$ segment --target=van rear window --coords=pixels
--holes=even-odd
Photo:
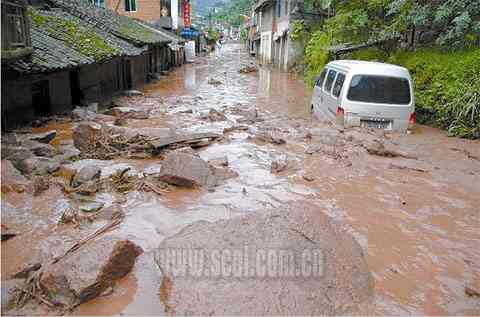
[[[367,75],[355,75],[351,81],[347,97],[350,101],[356,101],[372,103],[397,104],[409,104],[411,100],[409,83],[407,79],[403,78]]]
[[[333,82],[336,76],[337,72],[333,70],[329,70],[325,84],[325,88],[324,86],[326,92],[330,92],[330,91],[332,87]]]

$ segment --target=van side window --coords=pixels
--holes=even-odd
[[[337,73],[336,71],[332,70],[331,69],[328,73],[327,78],[325,83],[325,87],[324,87],[326,92],[330,92],[331,88],[332,88],[333,82]]]
[[[341,91],[345,80],[345,74],[339,72],[332,91],[332,95],[336,97],[339,97]]]
[[[324,69],[321,73],[317,80],[316,85],[317,86],[321,88],[322,88],[323,83],[326,75],[327,69]]]

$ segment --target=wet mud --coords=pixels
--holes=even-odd
[[[480,288],[480,142],[447,137],[445,132],[422,125],[411,135],[387,134],[365,130],[339,131],[336,127],[313,120],[309,112],[310,93],[300,78],[263,66],[256,72],[242,74],[237,71],[251,59],[239,45],[226,45],[218,51],[175,70],[157,82],[145,87],[145,96],[127,98],[131,107],[149,111],[149,119],[127,119],[127,126],[132,128],[167,127],[188,131],[225,133],[223,139],[196,150],[204,160],[228,157],[229,167],[239,174],[213,190],[180,188],[158,195],[152,192],[131,191],[123,195],[105,192],[97,193],[96,198],[107,206],[118,203],[126,212],[126,217],[114,234],[138,244],[144,251],[137,260],[132,272],[120,280],[111,293],[78,306],[70,313],[76,315],[161,315],[175,308],[168,306],[172,285],[163,278],[154,262],[154,250],[165,240],[197,221],[213,222],[270,210],[295,201],[307,201],[345,225],[361,246],[375,283],[373,313],[378,315],[435,314],[479,315],[480,299],[465,294],[465,287]],[[68,199],[58,186],[52,186],[37,197],[28,186],[24,192],[2,191],[2,222],[21,235],[2,243],[2,282],[27,263],[59,254],[80,238],[100,227],[101,223],[89,225],[88,229],[59,226],[57,221],[68,204]],[[416,155],[416,159],[374,156],[365,151],[366,143],[377,139],[386,140],[399,151]],[[73,143],[71,129],[74,123],[59,120],[33,132],[56,129],[58,133],[52,144],[56,147]],[[138,172],[153,168],[161,162],[157,159],[114,158],[106,164],[125,164]],[[256,106],[260,120],[238,123],[238,110]],[[225,114],[230,120],[213,122],[205,116],[212,107]],[[285,144],[276,144],[257,136],[263,131],[267,131],[284,140]],[[272,173],[271,163],[284,155],[287,162],[284,169]],[[209,79],[215,79],[219,84],[209,84]],[[4,211],[10,207],[17,211],[9,213]],[[9,182],[2,174],[2,183]],[[29,311],[44,313],[41,309]]]

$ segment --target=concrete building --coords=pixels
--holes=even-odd
[[[301,43],[291,40],[289,34],[292,22],[296,19],[301,19],[301,8],[302,2],[295,0],[260,0],[255,4],[250,24],[249,39],[249,44],[250,52],[258,57],[264,64],[272,64],[282,70],[288,71],[297,64],[303,55],[303,47]]]

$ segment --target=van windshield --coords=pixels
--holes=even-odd
[[[411,100],[409,83],[406,78],[402,78],[370,75],[354,75],[351,81],[347,97],[350,101],[356,101],[372,103],[395,104],[409,104]]]

